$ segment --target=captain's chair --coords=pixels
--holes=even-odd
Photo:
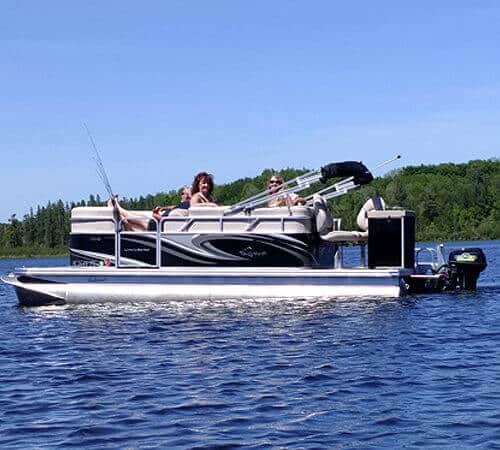
[[[342,246],[349,244],[361,245],[361,257],[362,265],[365,266],[365,249],[368,239],[368,212],[375,210],[385,210],[385,201],[379,196],[369,198],[361,208],[357,216],[357,223],[359,230],[353,231],[334,229],[334,221],[328,209],[326,202],[322,196],[315,194],[313,197],[313,204],[316,220],[316,229],[322,239],[328,242],[338,244],[339,247],[337,251],[335,263],[336,267],[342,267]]]

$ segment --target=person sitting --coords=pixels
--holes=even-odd
[[[163,217],[167,216],[175,209],[189,209],[190,205],[191,195],[191,188],[188,186],[184,186],[181,191],[181,202],[174,206],[164,207],[155,207],[153,210],[153,217],[159,220]]]
[[[117,211],[119,216],[122,221],[123,229],[126,231],[156,231],[156,223],[149,216],[136,212],[127,210],[120,205],[118,195],[114,195],[107,203],[107,207],[112,207]],[[183,187],[181,194],[181,202],[175,206],[163,207],[158,207],[154,208],[152,214],[155,219],[159,220],[170,213],[174,209],[188,209],[190,205],[191,193],[189,187]]]
[[[184,186],[181,193],[181,201],[180,203],[176,205],[174,209],[189,209],[190,205],[191,196],[191,187],[189,186]]]
[[[191,189],[192,196],[190,202],[190,206],[215,207],[220,206],[213,200],[212,194],[214,187],[213,176],[205,172],[199,172],[194,178]]]
[[[267,206],[270,207],[279,207],[288,206],[305,205],[305,200],[301,197],[294,193],[288,193],[278,197],[272,198],[268,201]],[[279,175],[275,174],[270,177],[268,184],[269,195],[273,196],[278,193],[284,191],[284,186],[282,186],[284,182],[283,178]]]
[[[113,208],[118,213],[119,219],[122,219],[122,226],[125,231],[145,231],[148,229],[148,225],[149,217],[146,216],[137,212],[132,212],[127,210],[121,206],[119,202],[119,198],[118,194],[116,194],[107,201],[107,206]]]

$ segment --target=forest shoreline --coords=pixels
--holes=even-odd
[[[348,195],[329,201],[329,206],[334,216],[342,218],[342,229],[357,229],[356,220],[359,209],[368,197],[382,196],[389,208],[400,208],[414,211],[416,215],[416,238],[419,243],[476,241],[500,239],[500,159],[470,161],[462,164],[447,163],[436,165],[408,166],[391,172],[352,192]],[[0,258],[65,257],[69,254],[69,237],[71,225],[71,210],[76,207],[105,205],[104,201],[97,195],[90,195],[88,201],[66,203],[61,200],[33,208],[20,219],[13,214],[7,223],[0,223]],[[215,187],[214,195],[220,205],[231,205],[266,189],[269,177],[276,173],[289,180],[305,173],[306,169],[287,168],[279,170],[267,169],[254,178],[243,178]],[[132,210],[151,210],[158,205],[176,205],[180,200],[179,191],[174,191],[152,194],[131,199],[122,199],[121,205]]]

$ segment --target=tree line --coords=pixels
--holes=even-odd
[[[500,239],[500,161],[496,159],[471,161],[463,164],[452,164],[410,166],[393,171],[356,191],[329,202],[334,217],[342,217],[342,228],[355,230],[355,221],[359,209],[366,199],[374,195],[381,195],[389,207],[397,207],[415,211],[417,220],[417,241],[490,240]],[[0,256],[24,257],[37,256],[64,255],[68,253],[71,209],[78,206],[99,206],[105,203],[98,195],[90,195],[88,200],[68,203],[60,200],[32,209],[20,219],[13,214],[7,223],[0,223]],[[267,181],[272,174],[279,173],[286,181],[304,173],[306,169],[287,168],[282,170],[265,169],[258,177],[239,179],[233,182],[215,187],[214,196],[221,205],[231,205],[266,189]],[[159,205],[174,205],[180,201],[180,191],[171,191],[122,200],[121,204],[128,209],[149,210]]]

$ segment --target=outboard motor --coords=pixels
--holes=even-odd
[[[456,289],[458,288],[472,291],[476,290],[478,276],[487,266],[486,258],[481,248],[463,248],[461,249],[450,252],[448,260],[449,276],[451,286]]]

